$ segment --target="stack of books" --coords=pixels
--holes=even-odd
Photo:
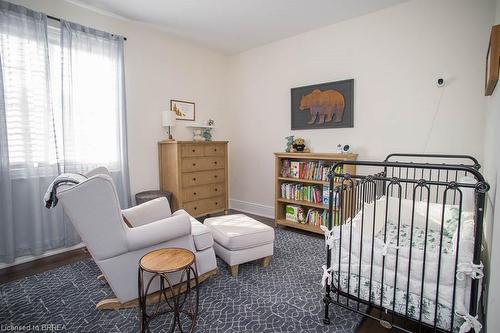
[[[281,186],[281,197],[285,199],[293,200],[304,201],[315,203],[323,203],[323,190],[322,186],[314,185],[308,185],[293,183],[282,183]]]
[[[288,221],[315,226],[327,225],[329,213],[325,210],[317,209],[311,209],[307,210],[307,215],[303,207],[295,205],[286,205],[286,218]]]
[[[305,219],[304,208],[300,206],[294,205],[287,205],[286,208],[286,219],[290,221],[305,224]]]
[[[316,226],[327,225],[328,221],[328,213],[326,210],[310,209],[309,210],[306,217],[306,224],[308,224]]]

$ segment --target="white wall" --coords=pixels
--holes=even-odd
[[[231,92],[231,104],[230,185],[232,202],[238,207],[252,207],[261,212],[272,212],[274,196],[274,165],[273,152],[284,150],[285,142],[284,137],[291,134],[304,137],[314,152],[333,152],[338,143],[349,143],[361,159],[380,159],[390,152],[433,152],[466,153],[482,158],[485,99],[483,95],[483,87],[485,48],[488,41],[492,5],[490,1],[450,0],[416,0],[260,47],[232,57],[230,62]],[[294,87],[351,78],[355,79],[354,128],[290,131],[290,88]],[[447,81],[447,88],[437,88],[436,81],[441,75]],[[432,119],[439,105],[439,110],[431,133]],[[429,146],[425,148],[425,141],[429,134]]]
[[[486,98],[485,126],[484,137],[484,174],[491,187],[488,196],[485,224],[485,229],[488,251],[490,255],[488,280],[490,280],[488,294],[488,314],[487,328],[489,332],[496,332],[500,331],[500,319],[498,315],[500,312],[500,286],[497,282],[500,276],[500,211],[500,195],[497,195],[498,181],[500,165],[500,86],[498,84],[492,96]],[[500,24],[500,1],[496,0],[496,14],[493,24]]]
[[[36,10],[88,26],[127,37],[125,44],[125,57],[128,133],[130,177],[132,194],[142,190],[159,188],[157,142],[166,138],[165,132],[161,125],[161,111],[170,107],[170,99],[178,99],[196,102],[196,119],[201,120],[213,117],[217,122],[218,129],[214,133],[216,139],[227,139],[223,129],[228,127],[227,120],[224,116],[223,94],[225,79],[226,57],[221,54],[185,41],[147,25],[101,14],[61,0],[8,0]],[[178,139],[192,139],[191,130],[181,127],[175,127],[174,136]]]

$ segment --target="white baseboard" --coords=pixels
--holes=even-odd
[[[25,256],[17,258],[13,263],[9,264],[0,264],[0,269],[1,269],[25,263],[39,259],[47,257],[77,249],[85,247],[84,243],[80,243],[73,246],[69,247],[50,250],[41,255],[35,256]]]
[[[265,217],[270,218],[274,218],[274,207],[245,201],[234,199],[230,199],[229,204],[230,208],[236,210],[243,212]]]

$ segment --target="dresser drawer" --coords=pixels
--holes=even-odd
[[[182,153],[183,157],[198,157],[204,156],[204,147],[201,145],[182,145]]]
[[[204,148],[204,155],[207,156],[224,156],[225,152],[224,145],[220,144],[206,144]]]
[[[209,198],[225,194],[225,187],[223,182],[218,184],[214,184],[199,186],[195,186],[183,189],[183,201],[186,202],[194,201],[196,200]]]
[[[226,208],[225,199],[224,195],[212,198],[198,200],[194,201],[185,203],[183,207],[188,213],[194,216],[198,216],[219,210],[222,210]]]
[[[211,184],[224,182],[225,178],[225,169],[219,169],[217,170],[204,171],[200,172],[184,173],[182,176],[182,183],[183,187],[189,187],[193,186]]]
[[[215,169],[224,168],[225,162],[223,157],[195,157],[191,158],[185,158],[182,162],[182,172],[189,172]]]

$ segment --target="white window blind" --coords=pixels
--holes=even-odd
[[[54,131],[51,108],[50,88],[50,75],[49,66],[47,62],[47,49],[39,40],[23,35],[11,31],[9,34],[0,34],[0,45],[3,74],[9,157],[12,170],[21,170],[29,163],[31,167],[40,167],[56,162],[56,148],[54,142]]]

